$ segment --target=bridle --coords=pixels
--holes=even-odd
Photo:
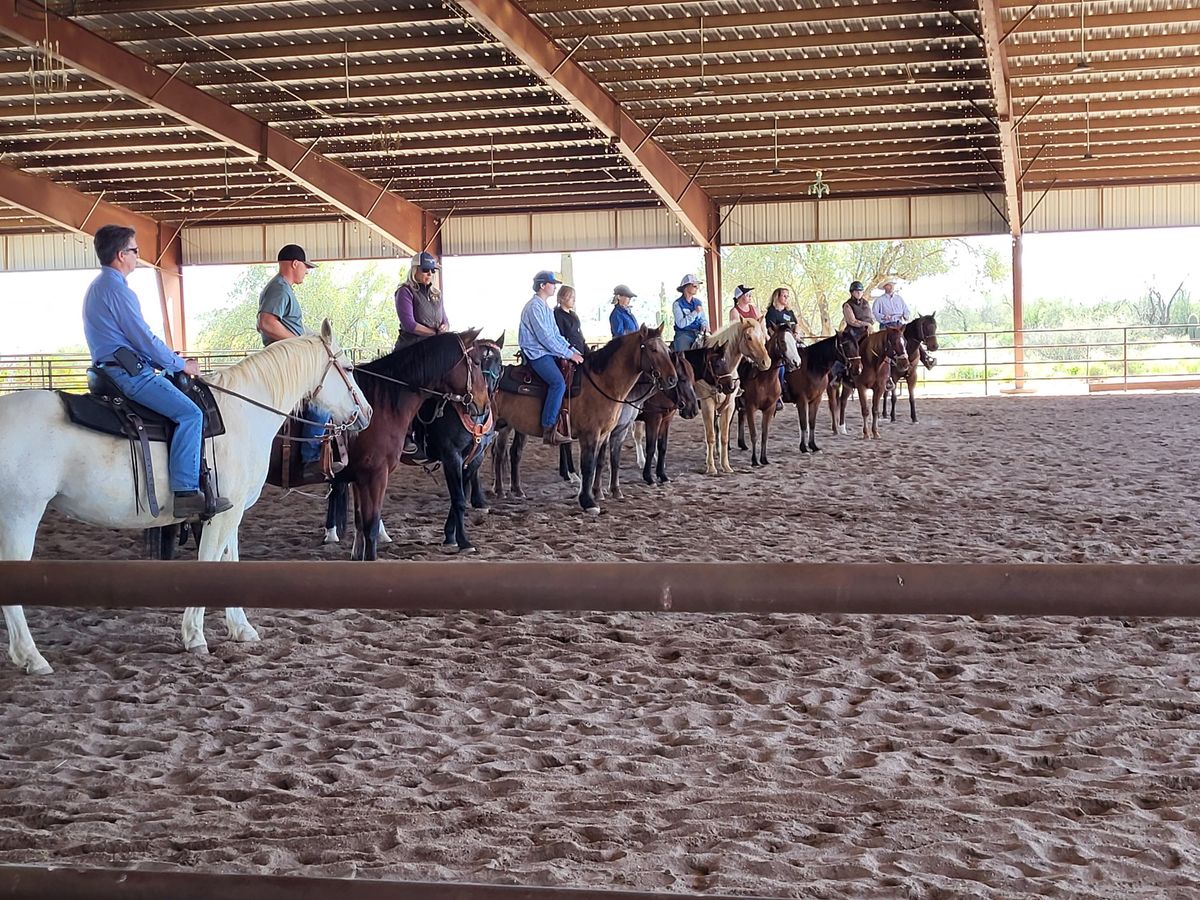
[[[343,366],[338,360],[329,343],[322,338],[321,343],[328,357],[327,362],[317,386],[305,399],[310,403],[314,403],[324,386],[324,380],[330,369],[335,369],[354,402],[354,412],[345,422],[335,424],[331,422],[330,427],[331,433],[341,433],[348,430],[362,415],[363,410],[360,401],[360,394],[350,377],[353,366]]]
[[[846,331],[842,331],[838,337],[835,344],[838,357],[849,371],[850,367],[850,362],[854,360],[858,360],[860,369],[862,363],[861,348],[861,343],[854,339],[853,335]],[[861,351],[857,354],[853,355],[847,353],[845,347],[845,343],[853,343],[856,350]],[[847,334],[849,337],[849,342],[844,338]]]
[[[657,367],[652,364],[648,367],[646,363],[648,351],[645,339],[639,345],[639,372],[650,377],[652,386],[642,395],[634,400],[615,398],[611,396],[596,382],[585,361],[580,367],[591,385],[600,395],[611,402],[634,406],[638,406],[654,393],[660,390],[666,390],[665,381]]]
[[[702,378],[719,391],[727,395],[734,393],[738,388],[740,382],[735,373],[731,372],[719,375],[715,371],[713,360],[715,355],[719,353],[723,359],[724,353],[718,345],[717,347],[703,348],[705,353],[705,366]],[[728,380],[728,387],[722,385],[722,380]]]

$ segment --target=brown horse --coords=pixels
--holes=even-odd
[[[922,344],[930,351],[938,351],[936,314],[925,316],[921,316],[905,325],[903,333],[908,360],[908,371],[904,378],[907,383],[911,420],[914,424],[918,421],[916,412],[914,390],[916,384]],[[884,415],[889,415],[887,402],[890,397],[890,419],[893,423],[896,418],[896,405],[898,388],[900,379],[894,379],[893,388],[885,398]]]
[[[736,397],[740,394],[740,385],[733,379],[731,389],[726,391],[724,386],[719,387],[708,381],[705,358],[702,351],[717,347],[723,348],[725,370],[729,373],[736,373],[743,359],[748,359],[754,367],[763,370],[770,368],[771,362],[765,346],[766,336],[762,322],[755,319],[740,319],[731,322],[715,334],[706,339],[703,348],[687,351],[689,361],[698,375],[696,390],[704,420],[706,445],[706,475],[718,475],[716,461],[719,456],[721,471],[733,473],[729,460],[729,438]]]
[[[802,365],[787,374],[787,401],[796,403],[798,414],[801,452],[816,452],[820,449],[815,442],[815,423],[821,400],[829,385],[830,374],[836,363],[841,362],[851,377],[857,377],[862,371],[862,361],[858,346],[858,342],[850,332],[846,330],[801,349]],[[835,432],[837,423],[833,405],[829,408],[834,417]]]
[[[782,395],[781,368],[786,372],[794,370],[802,364],[794,333],[789,329],[776,329],[767,342],[766,347],[772,366],[765,370],[756,370],[747,361],[740,364],[739,373],[742,389],[741,407],[739,411],[739,445],[744,418],[748,426],[753,467],[770,464],[767,452],[769,429]],[[761,453],[759,449],[756,428],[756,412],[761,413],[762,421]]]
[[[656,483],[650,474],[653,466],[659,484],[667,484],[670,480],[666,468],[666,454],[671,423],[677,410],[684,419],[694,418],[699,412],[699,403],[695,391],[696,378],[694,370],[683,352],[673,353],[678,381],[674,389],[659,391],[647,399],[639,418],[645,425],[645,460],[643,466],[643,479],[648,486]],[[724,365],[723,355],[718,354],[717,359],[712,361],[712,368]],[[658,461],[655,467],[655,453]]]
[[[858,393],[863,420],[863,438],[879,439],[878,423],[880,403],[894,366],[896,373],[902,376],[907,375],[908,363],[901,326],[887,328],[864,337],[860,343],[861,373],[842,383],[840,397],[835,399],[836,385],[829,385],[828,394],[831,413],[837,401],[837,412],[834,416],[834,433],[838,432],[840,426],[844,430],[846,404],[853,385]],[[873,391],[869,417],[866,395],[868,390]]]
[[[356,367],[356,373],[361,373],[361,391],[379,411],[370,424],[350,442],[347,468],[338,475],[338,480],[351,482],[354,491],[356,535],[351,559],[373,561],[377,556],[381,510],[390,474],[399,463],[404,443],[414,416],[425,401],[431,398],[465,407],[470,416],[480,416],[488,408],[488,384],[478,360],[467,355],[479,332],[474,330],[459,334],[449,332],[429,337],[415,344]]]
[[[648,375],[656,388],[673,387],[677,380],[670,353],[661,338],[662,328],[650,329],[643,325],[639,330],[614,339],[586,359],[579,367],[582,371],[581,393],[570,400],[572,432],[580,446],[580,506],[589,513],[597,515],[600,511],[593,492],[598,450],[615,426],[626,398],[641,375]],[[494,406],[497,422],[497,436],[493,449],[496,496],[503,496],[503,477],[504,457],[510,454],[512,494],[524,497],[520,482],[519,466],[525,435],[542,435],[541,416],[543,398],[499,390],[495,395]],[[507,447],[510,431],[518,432],[512,443],[511,454]]]

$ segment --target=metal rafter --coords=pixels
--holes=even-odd
[[[1000,146],[1005,195],[1006,213],[1010,231],[1015,238],[1021,234],[1022,214],[1020,175],[1021,167],[1018,141],[1011,100],[1007,60],[1004,54],[1001,14],[996,0],[979,0],[980,21],[996,107],[996,124]]]
[[[665,204],[678,218],[691,237],[702,247],[709,248],[715,235],[716,205],[694,178],[688,175],[634,118],[584,69],[556,44],[524,10],[511,0],[461,0],[460,5],[504,44],[575,109],[609,137]]]

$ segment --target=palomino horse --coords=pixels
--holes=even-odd
[[[917,381],[918,365],[920,358],[921,345],[924,344],[928,350],[938,351],[936,314],[925,316],[921,316],[906,324],[903,330],[904,341],[909,363],[907,374],[903,377],[907,384],[911,419],[914,424],[918,421],[916,412],[914,390]],[[893,388],[884,402],[884,415],[888,417],[888,407],[887,402],[890,397],[890,421],[895,422],[897,395],[900,379],[893,379]]]
[[[38,525],[48,507],[87,524],[113,528],[144,529],[169,525],[174,519],[168,510],[154,518],[135,494],[130,475],[129,440],[87,430],[69,423],[61,400],[53,391],[31,390],[0,397],[0,560],[27,560],[32,557]],[[368,425],[372,412],[350,373],[350,366],[335,342],[327,320],[319,333],[276,342],[230,367],[208,377],[221,411],[226,433],[211,439],[211,460],[223,493],[234,505],[205,524],[198,552],[199,561],[238,560],[238,529],[246,508],[258,501],[267,473],[272,440],[288,412],[305,400],[315,398],[342,430],[356,430]],[[20,606],[4,606],[11,659],[28,674],[49,674],[52,670],[37,649]],[[198,654],[208,653],[203,628],[204,608],[192,607],[184,611],[182,633],[184,648]],[[225,609],[230,639],[253,642],[259,638],[241,607]],[[157,495],[169,496],[167,444],[152,444]]]
[[[683,352],[673,352],[678,380],[675,388],[657,392],[646,401],[640,417],[645,425],[645,450],[643,468],[643,479],[647,485],[655,483],[650,471],[654,466],[658,484],[667,484],[670,480],[666,468],[666,453],[671,422],[677,410],[684,419],[694,418],[699,412],[699,402],[695,392],[695,373]],[[724,356],[719,354],[713,362],[714,366],[724,366]],[[655,467],[655,453],[658,461]]]
[[[610,473],[609,486],[609,496],[617,500],[623,497],[620,487],[619,475],[623,444],[637,419],[642,415],[650,401],[656,397],[669,398],[673,410],[678,408],[686,418],[693,418],[698,412],[698,402],[696,398],[694,374],[680,353],[672,350],[671,355],[674,364],[677,381],[673,387],[660,390],[644,377],[639,380],[628,396],[620,412],[617,424],[605,442],[605,447],[601,451],[594,478],[593,491],[598,498],[603,499],[601,485],[605,456],[607,455]],[[649,471],[644,458],[639,464]],[[642,448],[635,437],[635,447]]]
[[[719,331],[706,339],[702,348],[687,351],[689,362],[697,373],[696,391],[704,418],[706,446],[706,475],[716,475],[717,444],[720,440],[719,458],[721,470],[727,473],[733,473],[729,460],[729,436],[736,398],[740,391],[735,378],[731,378],[732,373],[736,373],[743,359],[748,359],[753,366],[761,370],[770,369],[771,362],[765,346],[766,336],[762,322],[754,319],[739,319],[729,323]],[[706,378],[709,365],[705,351],[717,347],[723,348],[725,370],[732,381],[732,389],[727,392]]]
[[[860,342],[861,372],[847,383],[842,384],[837,413],[834,417],[834,433],[838,432],[840,425],[844,434],[845,410],[852,384],[858,393],[863,420],[863,438],[880,438],[877,425],[881,400],[894,367],[900,376],[907,375],[908,365],[901,328],[897,326],[887,328],[864,337]],[[830,384],[828,395],[831,411],[834,407],[837,385]],[[866,395],[868,389],[872,391],[872,400],[869,417]]]
[[[786,372],[793,371],[801,365],[798,347],[793,332],[785,327],[775,331],[768,340],[766,346],[771,362],[770,368],[763,370],[755,370],[746,362],[742,362],[739,372],[742,389],[742,403],[739,412],[739,446],[743,446],[741,440],[743,420],[748,425],[753,467],[769,464],[767,451],[769,430],[782,394],[782,387],[779,371],[781,367]],[[761,413],[762,423],[761,453],[756,430],[755,412]]]
[[[796,404],[798,414],[801,452],[816,452],[820,450],[815,441],[815,423],[821,400],[829,385],[830,374],[836,363],[841,362],[852,379],[861,373],[862,365],[858,342],[849,331],[844,330],[831,337],[818,341],[801,350],[802,365],[787,374],[788,400]],[[830,409],[836,432],[837,424],[835,408],[831,404]]]
[[[670,354],[661,338],[661,328],[649,329],[644,325],[638,330],[614,339],[587,358],[579,367],[582,371],[581,393],[570,400],[572,432],[580,447],[580,489],[578,500],[584,510],[594,515],[600,512],[593,490],[598,451],[616,424],[625,399],[641,375],[648,375],[656,388],[675,386],[676,376]],[[514,496],[524,496],[520,481],[519,465],[525,436],[544,433],[540,423],[543,398],[501,391],[496,392],[494,405],[497,422],[497,437],[493,449],[496,496],[503,496],[504,457],[508,454],[508,431],[516,431],[511,450],[511,488]]]
[[[414,417],[424,402],[431,397],[441,403],[461,405],[471,414],[481,414],[488,406],[487,384],[478,362],[467,354],[479,332],[470,331],[460,334],[450,332],[432,336],[357,367],[364,393],[376,410],[372,424],[349,443],[348,463],[337,479],[353,484],[356,533],[351,559],[371,561],[377,558],[381,510],[390,474],[400,462],[404,440]]]

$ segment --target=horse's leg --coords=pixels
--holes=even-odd
[[[706,449],[706,466],[704,474],[711,475],[717,475],[714,458],[716,439],[716,405],[714,399],[708,398],[702,401],[702,413],[704,422]]]
[[[509,453],[510,457],[510,489],[511,496],[524,499],[525,495],[520,480],[520,465],[527,438],[523,433],[514,430],[512,442]]]
[[[386,530],[384,522],[381,516],[377,531],[377,540],[379,544],[389,544],[393,542],[393,540]]]
[[[609,495],[614,499],[624,499],[619,483],[619,470],[624,441],[631,429],[628,425],[623,430],[618,425],[619,436],[615,432],[609,436],[608,442],[609,478]]]
[[[506,428],[496,430],[495,439],[492,445],[491,452],[493,467],[493,492],[496,497],[501,499],[506,496],[503,482],[505,459],[507,455],[508,441],[511,430]]]
[[[722,471],[726,473],[734,473],[729,458],[730,437],[734,408],[734,401],[731,397],[721,413],[719,432],[720,466]]]
[[[39,502],[27,501],[10,509],[19,509],[20,513],[12,513],[0,522],[0,560],[27,561],[32,558],[37,530],[49,499]],[[50,675],[53,670],[39,652],[29,629],[21,606],[4,606],[3,610],[9,638],[9,655],[16,666],[27,674],[38,675]]]
[[[808,450],[815,453],[821,451],[815,441],[815,427],[816,421],[819,411],[821,396],[818,394],[815,398],[804,401],[804,414],[807,418],[808,434]]]
[[[649,485],[655,484],[652,475],[658,428],[660,420],[652,414],[647,417],[644,432],[644,440],[645,446],[643,454],[642,471],[643,481]]]
[[[201,535],[197,556],[200,561],[212,562],[221,561],[229,554],[230,558],[237,559],[236,532],[243,513],[236,506],[232,509],[215,517],[205,525]],[[184,611],[181,627],[181,638],[186,651],[199,655],[208,655],[208,647],[204,632],[204,621],[205,607],[187,607]]]
[[[444,533],[443,551],[474,552],[475,548],[467,537],[465,526],[466,495],[464,485],[463,463],[462,452],[456,447],[447,447],[442,456],[442,465],[449,494],[450,506]]]
[[[742,407],[736,410],[737,414],[738,428],[738,449],[743,451],[750,449],[746,443],[746,430],[745,419],[748,417],[753,418],[753,412],[743,403]],[[754,435],[753,423],[751,423],[751,446],[754,442],[753,433]]]
[[[643,447],[647,440],[645,423],[640,421],[635,420],[633,427],[633,441],[635,449],[636,459],[636,463],[639,468],[646,464],[646,459]]]
[[[768,439],[770,427],[772,421],[775,413],[775,403],[770,403],[767,408],[762,410],[762,427],[761,440],[760,465],[769,465],[768,450]]]
[[[471,507],[485,514],[490,511],[489,504],[481,485],[479,474],[481,461],[477,456],[470,466],[469,477],[471,500]]]
[[[667,420],[661,428],[657,441],[657,451],[658,455],[657,470],[657,479],[660,484],[664,484],[669,483],[670,479],[667,472],[666,465],[667,450],[670,420]]]
[[[355,533],[350,560],[362,560],[365,547],[365,536],[362,517],[363,502],[362,495],[363,488],[356,479],[353,488]]]
[[[594,515],[598,515],[600,511],[598,504],[593,493],[593,483],[596,477],[599,463],[599,457],[596,434],[584,433],[578,436],[578,442],[580,446],[580,466],[581,484],[579,496],[580,506],[587,512]]]
[[[327,508],[323,544],[340,544],[341,534],[345,534],[346,510],[348,487],[347,483],[335,483],[331,488],[327,501]]]
[[[592,478],[592,490],[593,500],[597,502],[605,497],[602,487],[602,482],[604,467],[608,455],[609,441],[612,437],[611,433],[609,438],[599,444],[596,449],[594,470]]]
[[[574,462],[573,449],[571,444],[565,444],[559,446],[560,454],[560,475],[563,480],[573,484],[578,483],[579,479]]]
[[[917,379],[917,374],[915,369],[910,362],[910,372],[907,377],[908,395],[910,410],[911,422],[915,424],[918,420],[916,410],[914,389]]]
[[[759,467],[758,438],[758,434],[756,426],[756,410],[747,404],[744,408],[745,417],[748,421],[748,426],[750,442],[748,449],[745,444],[741,439],[741,431],[742,419],[739,415],[739,448],[751,450],[751,463],[752,467]]]
[[[49,675],[54,671],[38,650],[29,629],[21,606],[4,606],[3,611],[9,638],[9,654],[15,665],[28,675]]]
[[[849,434],[846,424],[846,410],[853,388],[847,384],[842,386],[840,390],[839,411],[839,425],[841,434]]]
[[[863,418],[863,427],[862,438],[866,440],[869,436],[869,424],[871,424],[870,410],[868,406],[866,395],[867,388],[862,385],[857,385],[856,389],[860,404],[860,408]]]
[[[241,642],[254,642],[259,641],[260,637],[256,630],[249,622],[243,607],[226,607],[225,612],[225,620],[229,638],[234,641]],[[235,562],[239,560],[239,539],[238,530],[234,529],[226,544],[225,555],[229,560]]]

